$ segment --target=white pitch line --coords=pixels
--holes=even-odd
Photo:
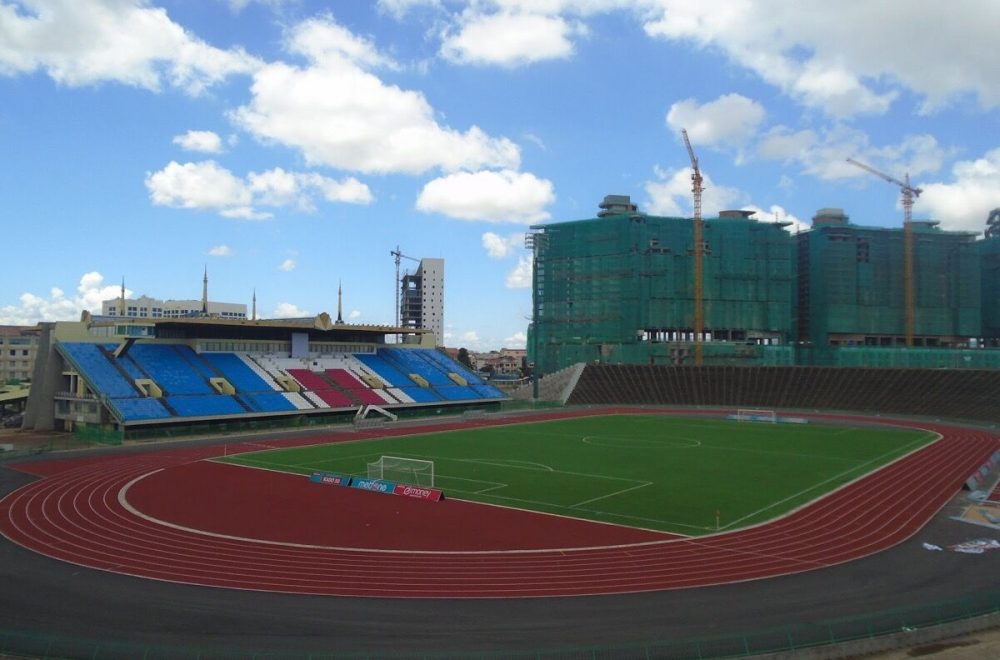
[[[467,462],[504,467],[526,467],[531,470],[533,466],[544,471],[554,472],[555,470],[550,465],[529,461],[525,461],[514,459],[493,459],[492,461],[487,459],[466,458],[464,459],[452,459],[461,462]]]
[[[570,505],[569,508],[573,508],[618,495],[651,485],[654,482],[645,482],[635,486],[604,495],[596,497]]]
[[[479,495],[487,493],[494,490],[499,490],[505,488],[509,486],[509,484],[496,483],[495,485],[487,488],[476,491],[469,491],[474,494]]]
[[[734,520],[723,527],[724,529],[729,528],[757,515],[795,498],[803,495],[839,478],[862,469],[883,459],[898,450],[894,449],[861,463],[857,464],[853,467],[791,495]],[[919,444],[921,445],[899,456],[893,463],[916,451],[924,448],[927,444],[922,436],[904,446],[900,449]],[[864,472],[840,488],[842,488],[854,482],[871,474],[870,469]],[[834,490],[822,496],[833,495]],[[883,465],[880,469],[886,468],[890,464]]]

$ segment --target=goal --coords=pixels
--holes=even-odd
[[[773,423],[777,423],[777,416],[774,410],[750,409],[741,409],[737,411],[736,420],[741,421],[766,422]]]
[[[399,482],[407,484],[428,487],[434,487],[434,461],[427,460],[388,456],[383,455],[376,461],[367,463],[367,478]]]

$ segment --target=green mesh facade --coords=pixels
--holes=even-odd
[[[982,275],[981,283],[982,291],[982,319],[983,331],[982,336],[987,346],[1000,347],[1000,235],[979,242],[981,271]]]
[[[694,322],[694,293],[693,225],[690,219],[629,214],[534,227],[534,322],[528,341],[529,356],[543,375],[577,362],[660,364],[690,364]],[[703,326],[709,339],[703,351],[705,364],[792,364],[793,354],[788,342],[792,332],[794,246],[791,236],[780,226],[740,217],[709,218],[703,222]]]
[[[814,347],[835,346],[896,346],[905,344],[904,235],[902,229],[851,226],[842,215],[842,222],[816,223],[813,229],[798,236],[798,290],[796,309],[798,340]],[[946,232],[937,228],[936,223],[914,221],[914,345],[927,347],[961,345],[980,335],[982,326],[979,261],[974,233]]]

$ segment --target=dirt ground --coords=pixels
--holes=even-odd
[[[1000,658],[1000,629],[992,629],[956,638],[878,654],[863,657],[875,660],[903,660],[915,658],[923,658],[935,660],[984,660],[988,658]]]

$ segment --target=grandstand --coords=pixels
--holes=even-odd
[[[904,415],[961,420],[979,423],[1000,424],[1000,410],[996,396],[1000,389],[1000,370],[892,369],[813,367],[728,367],[720,366],[684,367],[637,365],[586,365],[567,400],[568,405],[642,404],[646,405],[737,408],[750,407],[763,409],[848,411],[880,415]]]
[[[87,319],[77,323],[45,323],[35,383],[25,416],[26,428],[72,430],[81,426],[123,431],[161,425],[214,425],[243,420],[286,420],[292,423],[306,415],[332,421],[350,421],[358,411],[370,405],[382,410],[450,409],[457,413],[470,406],[480,409],[498,404],[506,396],[433,346],[432,336],[420,330],[332,323],[325,313],[314,318],[269,321],[202,318],[166,319]],[[403,344],[386,344],[386,336],[403,335]]]

